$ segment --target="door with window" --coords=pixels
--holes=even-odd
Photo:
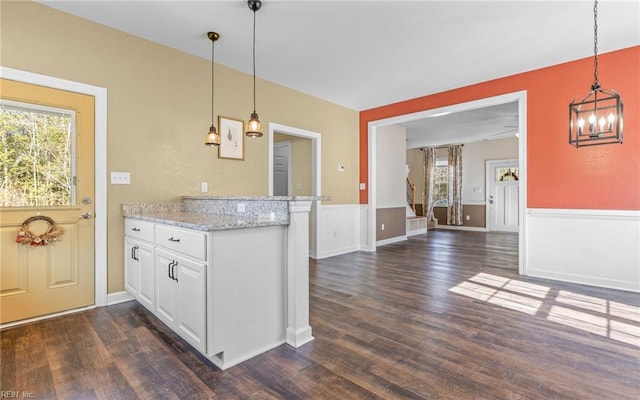
[[[8,80],[0,79],[0,324],[82,307],[94,304],[94,162],[94,97],[86,95]]]
[[[499,160],[497,161],[487,161],[486,169],[488,186],[487,195],[487,227],[489,231],[514,232],[519,232],[519,175],[518,160]]]

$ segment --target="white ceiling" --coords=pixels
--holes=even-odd
[[[264,0],[262,8],[256,15],[256,73],[259,77],[355,110],[363,110],[593,55],[593,3],[589,1],[394,1]],[[205,33],[211,29],[221,34],[221,39],[216,44],[216,62],[251,74],[252,14],[244,0],[226,1],[103,1],[96,0],[57,1],[41,0],[40,3],[209,60],[212,46]],[[640,44],[640,0],[600,0],[598,8],[598,48],[601,53]],[[417,128],[417,122],[407,124],[409,133],[429,131],[436,118],[430,118]],[[498,133],[506,124],[505,110],[500,110],[491,132]],[[457,121],[452,114],[448,126]],[[584,82],[586,91],[592,82]],[[606,87],[606,76],[600,79]],[[468,123],[466,115],[460,123]],[[258,86],[258,110],[260,101]]]

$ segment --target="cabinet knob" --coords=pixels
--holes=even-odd
[[[140,232],[140,229],[136,227],[133,227],[131,230],[135,232]]]
[[[180,242],[180,239],[178,238],[170,237],[168,240],[172,242]]]

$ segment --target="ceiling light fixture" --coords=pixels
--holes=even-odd
[[[215,43],[220,37],[218,33],[214,32],[208,32],[207,37],[211,40],[212,44],[212,73],[211,108],[211,115],[212,123],[208,133],[206,134],[205,145],[210,146],[219,146],[221,140],[220,136],[217,132],[215,125],[214,103],[215,73]]]
[[[259,0],[247,0],[248,7],[253,11],[253,111],[250,116],[249,120],[246,124],[246,136],[254,138],[263,136],[262,129],[262,125],[256,111],[256,96],[255,51],[256,12],[261,8],[262,2]]]
[[[582,146],[606,144],[623,142],[623,103],[618,93],[614,90],[602,89],[598,80],[597,9],[598,1],[595,0],[593,9],[594,13],[594,80],[589,94],[579,102],[573,101],[569,106],[570,116],[569,143],[577,148]]]

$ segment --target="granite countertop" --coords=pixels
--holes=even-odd
[[[191,196],[182,196],[182,199],[189,200],[224,200],[247,201],[327,201],[331,199],[331,197],[322,195],[323,196],[216,196],[196,195]]]
[[[213,231],[285,225],[290,224],[288,206],[289,202],[300,201],[329,200],[328,196],[297,196],[291,197],[275,196],[183,196],[183,202],[129,203],[122,204],[122,214],[126,217],[185,228],[203,231]]]
[[[283,225],[288,225],[288,219],[254,216],[223,215],[195,212],[179,211],[147,211],[147,212],[125,215],[125,217],[134,218],[147,221],[202,231],[213,231],[250,228]]]

